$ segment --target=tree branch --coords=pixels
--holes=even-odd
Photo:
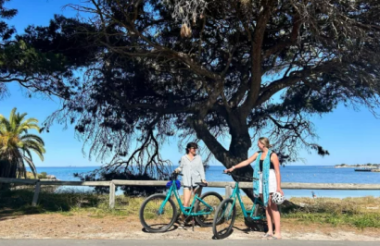
[[[207,128],[207,126],[201,118],[194,116],[190,121],[190,123],[193,127],[196,132],[198,138],[202,140],[206,145],[209,150],[213,153],[217,160],[221,162],[221,163],[225,163],[226,158],[228,158],[228,152],[217,140],[210,132]]]
[[[293,26],[291,34],[289,40],[279,43],[265,51],[264,56],[266,58],[274,54],[280,53],[281,51],[290,46],[296,44],[297,39],[298,39],[300,29],[302,22],[298,13],[296,13],[293,17]]]
[[[268,22],[274,7],[275,1],[273,0],[268,0],[266,1],[262,1],[261,7],[262,9],[259,15],[251,44],[251,67],[251,76],[250,89],[247,99],[242,106],[242,113],[246,118],[254,105],[259,95],[262,77],[262,48],[264,37]]]
[[[255,105],[257,106],[260,105],[266,101],[276,93],[285,88],[294,85],[298,82],[302,81],[309,76],[320,73],[327,73],[325,72],[336,70],[339,63],[336,59],[331,61],[312,69],[310,68],[306,68],[301,71],[294,71],[287,77],[284,76],[283,78],[275,81],[268,85],[266,88],[262,89],[262,92],[257,101]],[[311,86],[307,81],[305,84],[311,87]],[[314,87],[313,89],[318,89],[318,87]]]

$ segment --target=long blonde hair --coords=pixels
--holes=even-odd
[[[260,143],[261,143],[267,148],[271,148],[272,146],[270,143],[269,139],[265,137],[260,137],[259,139]]]

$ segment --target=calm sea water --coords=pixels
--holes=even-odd
[[[335,168],[331,166],[287,166],[281,168],[282,182],[316,183],[355,183],[380,184],[380,173],[376,172],[355,172],[354,169],[348,168]],[[69,181],[80,180],[73,177],[73,173],[80,173],[92,171],[98,167],[40,167],[36,169],[39,172],[46,172],[51,175],[55,175],[60,180]],[[338,198],[350,197],[371,196],[380,197],[380,191],[339,191],[313,190],[318,197],[340,197]],[[210,166],[206,171],[206,177],[208,181],[232,181],[230,176],[222,174],[224,167],[220,166]],[[284,190],[285,196],[288,197],[311,197],[312,190]],[[223,194],[224,192],[224,188],[207,188],[203,191],[214,190]],[[90,188],[84,190],[90,190]]]

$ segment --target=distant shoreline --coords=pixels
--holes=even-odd
[[[380,164],[356,164],[352,165],[344,164],[339,164],[334,166],[336,168],[355,168],[372,169],[380,169]]]

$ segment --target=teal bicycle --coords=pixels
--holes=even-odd
[[[213,226],[213,230],[214,238],[218,239],[222,239],[228,237],[232,232],[233,225],[235,221],[236,215],[236,203],[239,202],[241,210],[245,220],[245,224],[251,228],[255,228],[255,230],[266,231],[267,227],[266,227],[265,223],[259,223],[266,219],[265,209],[262,202],[260,198],[254,198],[252,209],[247,210],[243,202],[240,194],[239,181],[235,181],[235,186],[233,190],[232,195],[221,202],[216,211],[216,215],[214,217]],[[233,176],[236,180],[252,182],[255,178],[243,178],[235,175],[231,173],[226,174]]]
[[[177,179],[180,174],[176,173],[172,173],[170,177],[169,188],[168,192],[165,194],[154,194],[147,198],[141,205],[139,213],[140,221],[147,232],[155,233],[168,231],[173,225],[178,218],[177,207],[172,199],[173,195],[179,206],[180,211],[187,217],[186,220],[193,217],[193,231],[195,221],[202,227],[212,226],[216,209],[219,204],[223,199],[221,195],[215,192],[207,192],[199,197],[196,193],[190,207],[184,207],[178,193],[180,187],[180,183]],[[208,186],[204,183],[196,183],[197,186],[194,193],[198,188]]]

